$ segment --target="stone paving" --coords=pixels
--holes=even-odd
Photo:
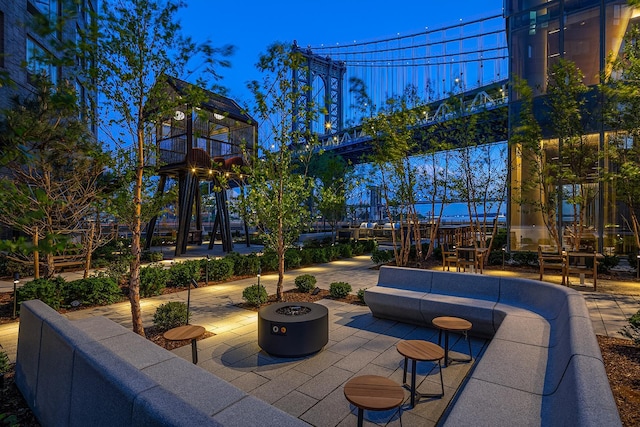
[[[199,366],[251,394],[315,426],[355,426],[357,410],[344,399],[343,386],[351,377],[366,374],[378,374],[402,383],[402,358],[394,346],[402,339],[423,339],[437,342],[437,332],[433,329],[373,318],[368,308],[324,299],[320,302],[329,308],[330,318],[329,342],[321,352],[304,358],[275,358],[261,351],[257,343],[257,313],[239,308],[235,304],[242,302],[242,289],[256,282],[256,277],[192,289],[190,305],[193,324],[199,324],[216,335],[198,342]],[[445,395],[443,399],[427,398],[419,400],[414,409],[408,408],[409,393],[405,392],[406,400],[400,411],[402,420],[398,411],[365,412],[365,425],[434,426],[441,416],[472,365],[468,363],[451,363],[443,372]],[[293,288],[293,279],[300,274],[314,274],[320,288],[328,288],[333,281],[347,281],[352,285],[353,291],[375,285],[378,274],[367,255],[288,272],[285,277],[285,289]],[[640,297],[584,292],[597,335],[618,336],[628,317],[638,310]],[[66,315],[71,320],[92,316],[105,316],[127,327],[131,327],[129,302],[72,312]],[[418,391],[426,393],[439,391],[438,365],[422,361],[418,366]],[[156,307],[168,301],[186,301],[187,291],[145,299],[142,303],[143,323],[150,326]],[[0,344],[14,360],[18,323],[0,325]],[[270,294],[276,291],[277,274],[261,276],[261,282]],[[481,357],[487,343],[483,340],[472,338],[473,355]],[[466,342],[459,336],[452,346],[454,352],[467,352]],[[173,351],[187,360],[191,360],[191,347],[186,346]],[[487,274],[507,274],[498,270]],[[203,255],[190,252],[190,256],[198,257]]]

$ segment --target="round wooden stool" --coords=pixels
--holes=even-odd
[[[362,427],[363,423],[363,414],[364,410],[380,411],[393,409],[400,406],[404,400],[404,392],[402,386],[393,381],[385,377],[374,375],[365,375],[350,379],[344,386],[344,395],[349,402],[358,408],[358,427]]]
[[[166,340],[173,341],[191,340],[192,350],[192,362],[196,365],[198,361],[196,340],[205,333],[205,328],[201,326],[193,325],[184,325],[169,330],[164,333],[163,336]]]
[[[449,332],[462,333],[468,342],[469,348],[469,360],[455,360],[460,361],[468,362],[472,361],[472,354],[470,341],[467,333],[472,327],[472,323],[464,319],[450,316],[445,316],[441,317],[437,317],[432,320],[434,326],[439,329],[438,345],[441,343],[442,332],[444,331],[445,337],[445,367],[448,367],[449,336]]]
[[[403,385],[406,385],[406,379],[408,359],[412,359],[412,370],[410,391],[411,393],[411,407],[414,408],[416,396],[419,400],[422,396],[439,397],[444,396],[444,388],[442,374],[442,368],[441,361],[445,355],[444,350],[438,345],[427,341],[417,340],[404,340],[397,343],[397,350],[404,358]],[[422,361],[437,362],[439,367],[441,386],[441,394],[424,394],[416,392],[416,369],[417,361]]]

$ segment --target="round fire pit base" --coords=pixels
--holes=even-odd
[[[321,304],[300,302],[300,303],[282,302],[269,305],[260,309],[258,315],[258,344],[263,350],[271,355],[281,357],[302,357],[320,351],[328,341],[328,309]]]

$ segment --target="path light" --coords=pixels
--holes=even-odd
[[[187,307],[187,318],[186,323],[188,326],[189,322],[189,318],[190,300],[190,292],[192,283],[195,288],[198,288],[198,285],[195,279],[191,278],[189,285],[188,283],[188,288]]]
[[[501,250],[502,250],[502,268],[504,271],[505,263],[505,258],[506,248],[503,246]]]
[[[640,279],[640,254],[638,254],[637,257],[637,263],[636,267],[637,275],[637,279]]]
[[[19,283],[19,272],[15,272],[14,274],[13,287],[13,309],[12,318],[14,319],[16,318],[17,306],[17,286]]]

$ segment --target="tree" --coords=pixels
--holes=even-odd
[[[609,66],[611,71],[609,75],[604,76],[601,88],[606,97],[605,119],[606,123],[612,130],[607,146],[607,153],[611,161],[618,166],[608,174],[608,180],[614,183],[617,199],[626,205],[629,214],[626,220],[633,231],[636,247],[640,249],[640,96],[640,44],[640,27],[633,25],[625,36],[621,54],[611,59]]]
[[[584,96],[588,90],[583,81],[582,71],[571,61],[561,59],[550,68],[546,102],[552,133],[558,140],[556,166],[549,166],[551,172],[557,179],[557,189],[560,199],[572,205],[572,221],[566,229],[570,237],[569,243],[573,250],[578,250],[587,225],[587,209],[593,202],[597,193],[597,183],[598,177],[594,170],[597,166],[599,157],[598,144],[589,140],[584,131],[585,100]],[[563,212],[559,208],[557,220],[562,222]],[[548,155],[545,162],[554,163]],[[592,178],[595,174],[595,183]]]
[[[297,240],[302,229],[309,221],[310,214],[306,203],[310,195],[311,183],[307,176],[310,156],[316,139],[308,130],[299,130],[295,123],[309,123],[316,113],[311,105],[309,109],[294,109],[306,87],[301,87],[291,79],[290,70],[303,68],[303,59],[300,54],[293,52],[282,44],[273,44],[260,58],[257,68],[266,75],[263,82],[254,81],[249,85],[256,99],[256,115],[262,119],[266,128],[263,132],[271,138],[265,138],[257,153],[257,158],[252,163],[246,196],[241,195],[240,212],[249,212],[249,223],[255,226],[261,231],[266,247],[276,252],[278,259],[277,299],[282,301],[282,292],[285,267],[285,253]]]
[[[4,173],[0,179],[0,222],[7,226],[20,230],[33,240],[35,276],[39,277],[39,251],[46,253],[47,275],[52,276],[54,272],[54,252],[65,248],[71,239],[81,238],[82,243],[98,237],[99,230],[92,233],[92,221],[95,217],[97,204],[103,195],[99,179],[108,161],[106,156],[80,116],[75,89],[63,81],[54,88],[46,76],[40,76],[35,81],[36,92],[25,99],[14,98],[14,107],[4,113],[0,122],[0,144],[7,149],[2,158]],[[80,246],[86,259],[90,259],[92,244]]]
[[[471,243],[474,247],[487,248],[491,249],[491,245],[497,232],[497,216],[494,221],[490,221],[487,213],[494,210],[499,212],[506,197],[506,177],[507,173],[505,152],[489,138],[497,133],[494,129],[490,129],[491,123],[484,123],[481,111],[470,114],[457,96],[451,96],[447,102],[455,116],[445,124],[447,131],[447,136],[456,148],[458,173],[451,176],[451,185],[457,198],[466,203],[471,232],[474,237]]]
[[[313,157],[310,167],[310,174],[317,178],[317,203],[318,209],[331,226],[332,236],[332,241],[335,242],[335,231],[337,223],[346,216],[346,195],[351,182],[348,176],[348,163],[340,156],[330,151],[328,152],[323,152],[318,155]]]
[[[370,117],[363,118],[362,127],[364,133],[372,138],[372,151],[369,159],[377,167],[381,192],[385,205],[388,219],[392,225],[391,234],[396,265],[405,267],[408,263],[412,244],[415,241],[416,257],[419,263],[423,260],[417,201],[417,169],[411,157],[417,149],[415,126],[419,123],[420,117],[424,110],[419,99],[415,88],[409,86],[402,95],[388,99],[381,111]],[[370,101],[363,90],[360,89],[361,105],[371,105]],[[352,88],[360,87],[353,82]],[[397,232],[395,223],[399,226]]]
[[[197,44],[188,37],[182,35],[180,23],[176,19],[176,12],[186,4],[182,1],[144,0],[111,0],[102,3],[96,60],[98,65],[97,81],[105,102],[103,103],[108,129],[113,130],[108,132],[120,150],[117,159],[120,163],[114,170],[119,174],[120,192],[114,196],[113,212],[128,225],[131,233],[131,255],[129,291],[134,332],[144,335],[140,309],[140,273],[141,233],[145,215],[153,215],[158,207],[149,195],[154,186],[150,179],[157,164],[146,142],[152,141],[154,122],[173,115],[176,107],[187,105],[197,105],[204,94],[196,91],[180,99],[168,96],[164,83],[168,75],[180,76],[187,71],[187,65],[192,58],[200,58],[206,65],[204,74],[217,78],[214,67],[218,65],[227,66],[227,61],[217,61],[216,57],[231,54],[231,48],[214,49],[207,43]],[[196,87],[205,85],[203,81],[199,81]]]
[[[549,159],[542,143],[542,133],[541,128],[534,115],[533,104],[533,91],[526,81],[516,77],[514,81],[514,92],[518,94],[520,111],[518,117],[514,120],[514,124],[509,142],[510,146],[514,153],[522,158],[523,167],[527,175],[520,175],[512,180],[512,198],[527,214],[529,210],[539,214],[559,254],[563,250],[557,217],[559,209],[559,195],[557,189],[558,165]]]

